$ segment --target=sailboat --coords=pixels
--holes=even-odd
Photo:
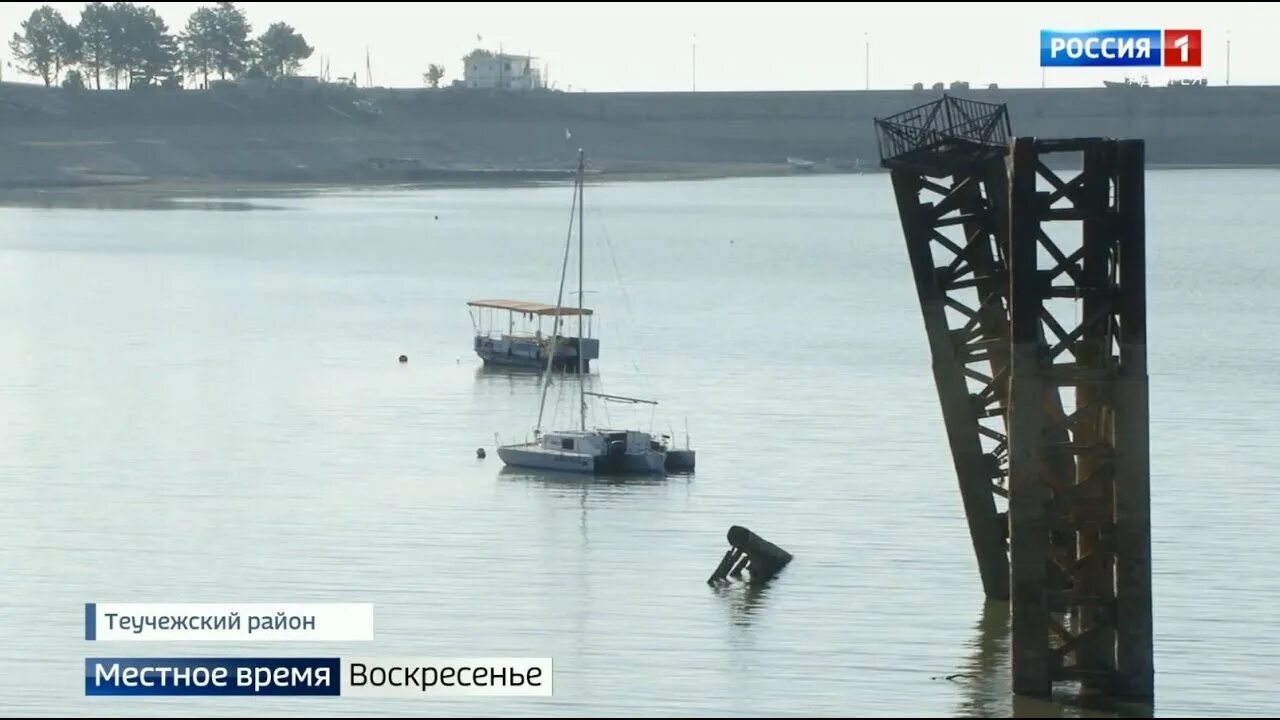
[[[578,353],[579,419],[578,428],[542,433],[542,422],[555,352],[553,346],[543,378],[539,413],[533,441],[499,446],[498,453],[504,464],[510,467],[598,474],[660,473],[666,469],[667,443],[646,432],[636,430],[588,428],[586,419],[587,395],[594,396],[606,401],[656,405],[656,401],[586,391],[582,373],[583,355]],[[585,163],[583,151],[580,150],[575,196],[578,212],[578,335],[582,338],[583,308],[583,237],[584,215],[583,200]],[[566,244],[565,262],[563,267],[557,309],[561,305],[569,248]],[[551,336],[558,339],[562,313],[555,312],[556,327]]]

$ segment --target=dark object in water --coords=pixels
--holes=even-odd
[[[407,355],[403,354],[399,356],[399,362],[402,363],[407,363],[408,359]]]
[[[726,582],[729,576],[740,578],[744,571],[748,572],[750,584],[757,585],[765,582],[773,577],[792,560],[791,554],[757,535],[744,527],[735,525],[730,528],[726,535],[731,547],[725,554],[716,570],[707,581],[709,585]]]
[[[479,459],[484,459],[486,456],[486,452],[483,447],[476,450],[476,457]]]

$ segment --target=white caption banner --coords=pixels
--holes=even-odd
[[[394,697],[523,696],[550,697],[553,693],[553,658],[462,658],[406,657],[373,658],[345,657],[341,661],[341,696],[346,697]]]
[[[92,641],[179,641],[294,642],[301,641],[340,642],[373,640],[373,605],[368,603],[85,603],[85,639]]]

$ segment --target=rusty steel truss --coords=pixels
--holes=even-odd
[[[1008,598],[1007,532],[995,497],[1008,495],[1003,486],[1008,448],[1003,413],[991,411],[1005,406],[1009,357],[1006,256],[1000,241],[1008,214],[1002,211],[1007,195],[1007,175],[1004,165],[1010,123],[1005,108],[946,96],[940,100],[876,122],[883,165],[892,170],[892,181],[932,359],[933,374],[983,587],[989,598]]]
[[[1150,541],[1145,350],[1144,224],[1141,141],[1013,139],[1005,106],[947,97],[875,122],[883,166],[889,168],[932,359],[933,374],[984,591],[990,599],[1011,599],[1015,692],[1047,695],[1054,680],[1074,680],[1139,698],[1151,695]],[[1049,239],[1043,224],[1066,221],[1080,225],[1076,250]],[[1074,152],[1079,175],[1062,180],[1041,157]]]
[[[1146,699],[1152,697],[1152,651],[1148,407],[1146,367],[1144,153],[1141,140],[1017,138],[1011,148],[1010,199],[1012,364],[1009,421],[1016,430],[1010,438],[1009,483],[1014,691],[1027,694],[1048,694],[1056,680],[1081,680],[1087,689]],[[1071,412],[1061,419],[1045,415],[1042,399],[1046,392],[1058,393]],[[1064,479],[1044,470],[1051,462],[1066,460],[1074,466],[1074,476]],[[1064,179],[1050,165],[1078,169]],[[1053,537],[1069,539],[1064,545],[1051,542]],[[1054,584],[1052,571],[1067,582]],[[1070,440],[1054,440],[1065,430]]]

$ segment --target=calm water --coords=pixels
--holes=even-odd
[[[592,388],[659,400],[653,428],[689,434],[700,456],[696,475],[653,482],[587,482],[504,473],[492,446],[527,434],[537,416],[537,378],[479,372],[465,300],[487,296],[554,300],[569,215],[570,188],[336,194],[278,201],[253,211],[0,209],[0,569],[0,710],[8,714],[486,714],[921,715],[1082,712],[1010,699],[1006,608],[984,606],[930,373],[929,358],[887,176],[846,176],[588,187],[586,291],[604,347]],[[1273,529],[1280,392],[1273,340],[1280,335],[1280,253],[1263,209],[1280,201],[1280,173],[1163,171],[1149,173],[1149,274],[1157,715],[1272,715],[1278,710],[1280,537]],[[375,701],[279,699],[125,701],[82,697],[85,655],[235,654],[554,657],[554,698]],[[376,641],[337,645],[85,644],[82,602],[374,602]],[[731,524],[743,524],[794,553],[796,561],[761,595],[707,587]],[[612,405],[609,420],[649,426],[650,414]],[[552,391],[557,426],[573,420],[574,398]]]

